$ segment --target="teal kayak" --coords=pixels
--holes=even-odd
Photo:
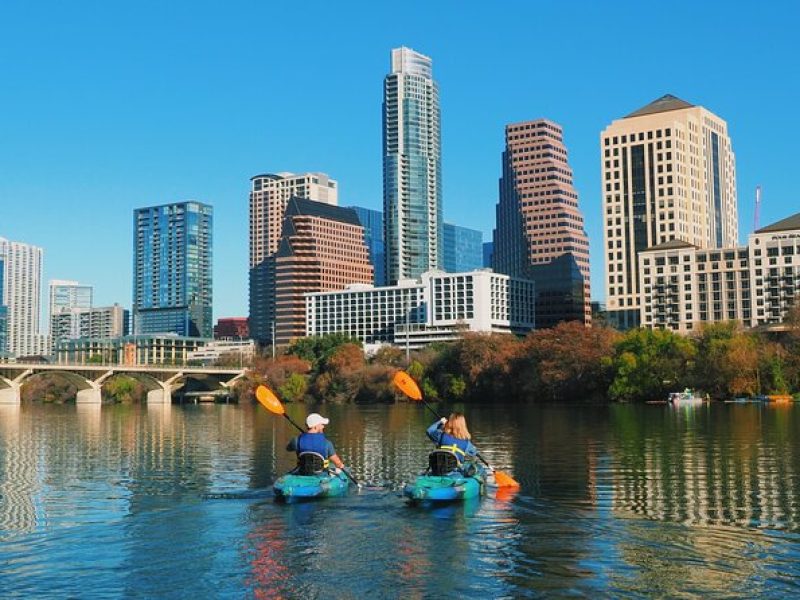
[[[417,476],[414,482],[406,485],[403,491],[404,495],[414,502],[449,502],[466,500],[479,497],[485,493],[486,483],[486,473],[479,469],[473,476],[466,476],[460,472],[455,471],[443,476],[424,474]]]
[[[326,471],[320,474],[308,475],[301,475],[290,472],[282,476],[274,483],[273,488],[276,499],[282,499],[286,500],[294,498],[300,499],[309,498],[319,498],[341,496],[347,493],[350,482],[344,472],[337,474]]]

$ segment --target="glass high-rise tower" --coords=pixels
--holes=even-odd
[[[443,262],[440,121],[439,94],[437,85],[432,76],[432,62],[430,58],[405,47],[391,50],[391,71],[384,80],[383,131],[384,220],[386,253],[386,278],[390,285],[401,279],[419,277],[422,273],[441,266]]]
[[[212,338],[213,329],[212,316],[212,207],[198,202],[189,201],[158,206],[136,209],[134,213],[134,258],[133,303],[134,334],[172,333],[185,336]]]
[[[443,252],[442,270],[451,273],[458,273],[472,271],[483,267],[483,245],[482,232],[477,230],[449,223],[444,223],[442,240]]]
[[[386,286],[385,267],[384,221],[382,212],[380,211],[358,206],[351,207],[355,211],[364,230],[365,242],[369,250],[370,260],[374,269],[374,285],[379,286]]]

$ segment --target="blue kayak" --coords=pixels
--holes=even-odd
[[[349,481],[344,472],[337,474],[325,471],[319,474],[309,475],[300,475],[293,472],[289,472],[282,476],[274,483],[273,488],[276,499],[282,499],[286,500],[294,498],[301,499],[343,496],[348,492]]]
[[[442,476],[427,474],[418,475],[414,482],[405,486],[403,494],[413,502],[448,502],[461,501],[479,497],[485,493],[486,483],[486,475],[484,471],[479,469],[473,476],[466,476],[458,470]]]

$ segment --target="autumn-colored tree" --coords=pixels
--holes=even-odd
[[[695,364],[695,385],[703,389],[716,398],[723,398],[733,395],[758,393],[758,339],[752,334],[744,331],[738,322],[730,322],[710,323],[703,326],[696,340],[698,359]]]
[[[53,373],[41,373],[43,374],[34,375],[24,381],[21,390],[21,398],[22,402],[39,402],[61,404],[75,401],[78,390],[77,386],[64,377],[59,374]]]
[[[583,400],[605,395],[612,378],[611,365],[615,344],[621,335],[614,330],[604,327],[586,327],[581,322],[561,322],[553,328],[534,331],[524,340],[515,368],[514,379],[526,398],[532,400],[565,400],[574,399]]]
[[[306,376],[310,371],[310,363],[293,355],[278,355],[274,360],[270,357],[257,357],[253,360],[251,368],[246,371],[245,376],[234,384],[234,393],[240,402],[248,401],[255,402],[255,389],[260,385],[266,385],[276,391],[287,382],[288,378],[295,374]]]
[[[404,351],[396,347],[388,345],[382,345],[371,358],[370,362],[374,364],[385,365],[395,367],[403,367],[405,364],[405,355]]]
[[[354,400],[358,403],[390,403],[395,401],[400,395],[391,383],[391,379],[396,369],[388,365],[376,364],[371,364],[364,367],[360,381],[360,386],[357,392]]]
[[[741,333],[731,340],[728,350],[727,363],[727,388],[730,395],[754,395],[760,393],[759,386],[759,347],[757,338],[752,335]]]
[[[323,370],[317,375],[313,390],[319,398],[329,401],[346,402],[354,401],[360,389],[362,380],[362,373],[366,365],[365,359],[362,348],[358,345],[353,343],[346,343],[338,346],[324,364]]]
[[[518,400],[518,392],[509,376],[511,372],[512,365],[522,345],[515,336],[504,334],[489,334],[465,333],[461,339],[440,348],[437,356],[428,370],[429,375],[423,382],[423,393],[427,384],[431,388],[429,396],[435,395],[447,399],[453,399],[452,392],[461,393],[458,399],[487,402],[495,401],[504,402]],[[453,380],[459,381],[453,389]]]

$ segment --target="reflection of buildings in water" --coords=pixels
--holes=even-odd
[[[81,432],[82,437],[89,439],[96,443],[99,441],[101,426],[101,404],[87,403],[76,404],[76,409],[78,425]]]
[[[0,405],[0,540],[9,532],[31,532],[44,518],[41,498],[41,490],[40,453],[33,435],[22,418],[21,405]]]
[[[751,421],[723,420],[707,432],[692,424],[681,432],[681,440],[676,440],[668,435],[649,436],[641,440],[641,452],[634,452],[630,444],[620,448],[612,486],[612,508],[617,511],[633,513],[655,519],[705,525],[734,525],[797,530],[800,525],[800,505],[792,500],[800,492],[796,461],[797,449],[784,439],[780,445],[761,431],[761,423],[749,413],[740,412],[738,416]]]

